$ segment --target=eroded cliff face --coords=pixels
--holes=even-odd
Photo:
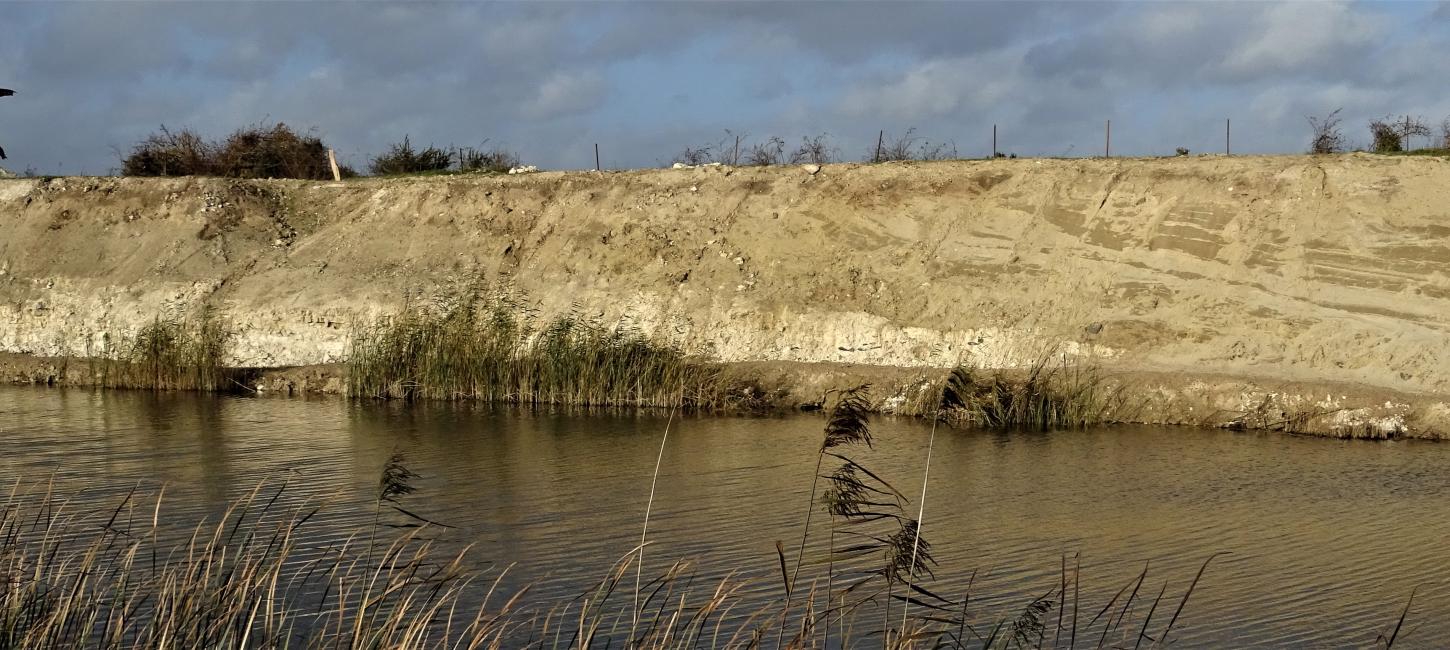
[[[312,182],[205,179],[62,179],[0,181],[0,351],[44,355],[92,355],[159,315],[178,316],[205,304],[217,307],[239,329],[236,364],[272,368],[343,360],[350,331],[416,300],[475,283],[513,286],[545,315],[572,309],[610,321],[623,320],[725,361],[829,362],[939,368],[962,360],[992,367],[1022,365],[1051,348],[1091,357],[1113,371],[1253,378],[1258,384],[1334,382],[1421,396],[1450,392],[1450,163],[1437,158],[1331,157],[1207,157],[1141,160],[1014,160],[823,167],[729,168]]]

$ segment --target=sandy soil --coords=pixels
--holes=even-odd
[[[1362,418],[1426,435],[1446,434],[1444,397],[1450,387],[1450,163],[1439,158],[1333,157],[1202,157],[1144,160],[1026,160],[766,168],[731,168],[363,180],[333,183],[207,179],[61,179],[0,181],[0,351],[45,356],[92,355],[159,314],[181,314],[207,303],[219,307],[239,329],[238,365],[276,367],[334,363],[344,359],[350,327],[394,312],[401,304],[474,283],[504,284],[524,293],[546,315],[571,309],[612,322],[623,320],[723,361],[928,369],[964,361],[992,367],[1017,367],[1052,349],[1090,359],[1117,374],[1145,378],[1175,395],[1226,390],[1224,399],[1251,411],[1266,398],[1322,404],[1325,413],[1367,409]]]

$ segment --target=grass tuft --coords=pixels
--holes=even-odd
[[[536,326],[534,315],[515,298],[505,295],[486,298],[474,293],[446,306],[406,307],[394,317],[354,332],[349,359],[349,393],[355,396],[398,399],[479,400],[504,403],[568,405],[590,407],[677,407],[701,410],[722,410],[731,401],[717,366],[692,358],[674,345],[659,342],[626,325],[611,326],[570,313]]]
[[[1064,359],[1053,361],[1052,355],[1045,355],[1032,365],[1024,375],[1013,375],[999,370],[987,372],[966,365],[955,368],[948,376],[942,393],[942,417],[949,423],[958,426],[1047,430],[1058,428],[1080,428],[1122,420],[1124,394],[1120,387],[1108,386],[1097,367],[1083,365]]]
[[[234,385],[231,371],[224,367],[234,335],[228,324],[208,306],[191,318],[179,320],[157,318],[142,328],[132,337],[125,339],[94,362],[92,368],[94,384],[106,388],[169,390],[224,391]]]

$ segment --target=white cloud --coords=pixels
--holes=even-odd
[[[1362,51],[1384,41],[1389,29],[1388,19],[1372,13],[1354,10],[1349,4],[1321,2],[1286,2],[1267,5],[1260,19],[1244,26],[1251,36],[1239,43],[1223,63],[1224,70],[1236,75],[1262,76],[1266,74],[1300,72],[1306,69],[1315,69]]]
[[[570,72],[558,71],[539,84],[530,98],[522,104],[520,113],[528,118],[549,119],[585,113],[599,105],[606,93],[607,85],[603,78],[596,73],[588,72]]]
[[[1021,51],[1011,50],[981,55],[930,61],[913,66],[893,78],[866,80],[856,83],[843,94],[840,111],[851,116],[879,116],[905,120],[918,120],[948,116],[964,110],[983,109],[1011,101],[1023,88]]]

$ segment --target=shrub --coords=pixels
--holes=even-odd
[[[1378,153],[1390,153],[1402,151],[1400,134],[1395,127],[1383,121],[1375,120],[1369,124],[1372,137],[1372,150]]]
[[[778,137],[772,137],[764,142],[753,145],[747,155],[744,164],[756,166],[765,166],[782,164],[784,157],[785,141]]]
[[[448,170],[452,163],[452,155],[447,151],[431,146],[420,151],[413,148],[409,137],[405,136],[401,142],[392,144],[387,153],[373,159],[369,165],[373,175],[394,175]]]
[[[458,152],[458,164],[460,171],[476,171],[505,173],[513,168],[521,166],[521,159],[516,153],[500,148],[487,149],[461,148]]]
[[[133,146],[131,153],[123,159],[122,174],[129,176],[172,176],[205,175],[213,173],[214,147],[193,131],[186,128],[174,134],[162,124],[160,130]]]
[[[1372,120],[1369,125],[1372,134],[1373,150],[1378,153],[1393,153],[1409,150],[1409,139],[1415,136],[1430,137],[1432,133],[1430,127],[1424,123],[1422,119],[1405,116],[1395,121],[1388,117],[1381,120]]]
[[[1313,138],[1311,142],[1310,152],[1316,154],[1332,154],[1343,150],[1344,142],[1340,127],[1341,119],[1339,115],[1342,109],[1337,109],[1321,119],[1314,116],[1306,116],[1313,133]]]
[[[123,160],[122,173],[129,176],[186,176],[207,175],[240,178],[293,178],[319,180],[331,178],[327,157],[327,148],[320,138],[310,133],[300,134],[282,122],[271,126],[257,125],[238,130],[221,143],[209,142],[189,128],[173,134],[164,126],[135,146]]]
[[[693,166],[707,164],[715,161],[713,149],[713,145],[706,144],[696,148],[687,147],[672,159],[672,163],[683,164]]]
[[[807,163],[820,164],[828,164],[834,162],[838,159],[838,150],[830,142],[827,134],[823,133],[812,137],[802,137],[802,144],[790,155],[790,163],[795,164],[803,164]]]
[[[311,133],[299,134],[282,122],[270,127],[258,125],[236,131],[216,150],[214,167],[218,175],[239,178],[289,178],[319,180],[330,179],[331,173],[327,155],[327,148],[319,138]]]
[[[880,146],[869,151],[864,160],[868,162],[913,161],[933,161],[953,159],[958,156],[954,143],[946,142],[933,145],[925,139],[915,135],[915,128],[910,128],[898,138],[884,139]]]

